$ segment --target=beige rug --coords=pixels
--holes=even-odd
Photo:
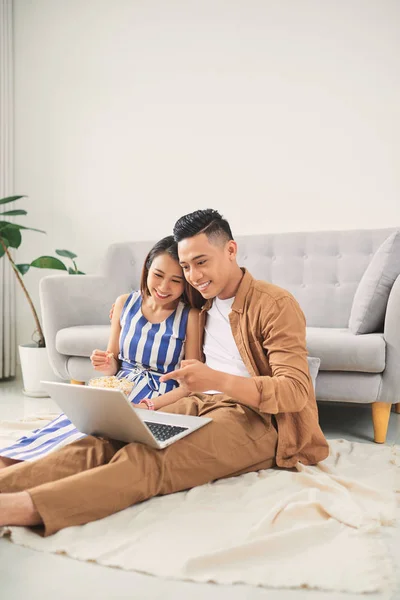
[[[71,527],[45,539],[25,528],[13,527],[0,529],[0,535],[8,535],[14,543],[45,552],[61,553],[77,559],[169,578],[226,584],[243,583],[276,588],[310,588],[358,593],[388,591],[396,587],[396,571],[388,544],[398,532],[398,501],[400,489],[400,446],[382,446],[349,442],[339,439],[330,442],[331,453],[328,459],[316,467],[306,467],[300,464],[292,471],[269,470],[223,480],[169,496],[158,497],[104,519],[79,527]],[[0,447],[25,432],[47,421],[31,421],[0,424]]]

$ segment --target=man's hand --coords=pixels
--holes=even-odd
[[[220,376],[223,374],[212,369],[203,363],[197,360],[192,359],[190,360],[183,360],[181,363],[181,368],[162,376],[159,380],[163,382],[173,379],[178,381],[180,385],[185,387],[189,392],[203,392],[214,389],[219,390],[221,386]]]

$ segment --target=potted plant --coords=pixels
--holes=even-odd
[[[22,373],[24,385],[24,394],[31,396],[44,397],[48,394],[40,389],[40,380],[47,379],[55,380],[55,376],[48,362],[45,340],[39,317],[31,297],[23,281],[23,277],[31,267],[35,268],[54,269],[60,270],[70,274],[84,274],[78,268],[75,261],[77,255],[67,250],[55,250],[56,254],[71,261],[71,266],[67,266],[58,258],[51,256],[41,256],[29,263],[17,264],[12,255],[12,250],[20,247],[22,240],[22,231],[29,230],[44,233],[44,231],[17,224],[7,219],[11,217],[27,215],[27,211],[20,209],[0,211],[0,257],[8,260],[31,309],[35,324],[35,330],[33,335],[37,334],[37,341],[19,346]],[[12,196],[0,199],[0,205],[4,205],[18,200],[26,196]]]

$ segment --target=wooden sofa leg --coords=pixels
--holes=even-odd
[[[399,402],[395,404],[394,405],[394,409],[396,413],[400,414],[400,402]]]
[[[372,405],[372,416],[374,432],[374,441],[377,443],[385,443],[390,416],[391,408],[391,404],[383,402],[373,402]]]
[[[70,381],[71,384],[78,385],[85,385],[85,382],[72,379]]]

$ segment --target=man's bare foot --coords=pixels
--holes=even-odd
[[[5,457],[0,457],[0,469],[17,464],[21,461]]]
[[[41,524],[42,522],[41,518],[34,505],[29,493],[24,491],[24,492],[0,494],[0,526],[12,525],[23,526],[31,526]]]

